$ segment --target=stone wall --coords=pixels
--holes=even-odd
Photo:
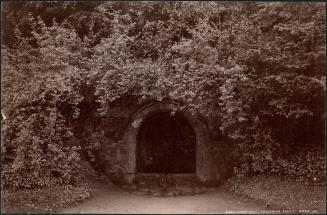
[[[137,134],[139,127],[146,118],[154,114],[164,111],[170,111],[177,110],[177,105],[170,103],[163,103],[158,102],[154,103],[142,104],[138,103],[121,105],[113,108],[111,113],[116,116],[113,118],[108,118],[104,125],[105,135],[106,140],[100,152],[100,156],[102,160],[105,174],[114,182],[118,184],[131,184],[134,180],[136,172],[136,156]],[[219,141],[213,141],[208,130],[207,121],[199,115],[193,115],[187,112],[182,112],[194,129],[196,136],[196,176],[200,182],[212,184],[217,184],[225,178],[228,172],[228,163],[226,159],[226,150],[228,147],[228,141],[224,141],[222,137]]]

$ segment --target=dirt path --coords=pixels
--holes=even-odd
[[[146,195],[142,195],[134,193],[129,193],[113,185],[108,186],[103,184],[101,185],[97,185],[95,195],[90,199],[76,206],[68,207],[57,212],[62,213],[109,213],[113,214],[122,213],[145,213],[149,214],[154,213],[214,213],[258,213],[265,210],[264,208],[254,203],[235,196],[227,192],[220,188],[207,191],[206,193],[192,196],[168,197],[155,197]]]

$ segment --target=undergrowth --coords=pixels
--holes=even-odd
[[[300,182],[288,181],[278,176],[269,175],[271,176],[258,175],[260,176],[248,177],[234,177],[230,179],[224,184],[224,188],[237,195],[252,199],[261,204],[265,205],[267,209],[290,210],[294,212],[315,213],[324,213],[326,209],[325,185],[315,186],[317,185],[306,185]]]

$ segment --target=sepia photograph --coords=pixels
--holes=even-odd
[[[32,214],[278,214],[326,214],[326,105],[326,2],[244,1],[91,1],[1,1],[1,214],[27,213]]]

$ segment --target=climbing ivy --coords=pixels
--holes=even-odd
[[[22,2],[20,14],[13,12],[14,3],[4,3],[4,16],[8,23],[3,31],[15,33],[13,39],[6,39],[2,44],[2,108],[8,118],[3,124],[3,162],[8,170],[16,174],[23,168],[28,168],[35,176],[31,181],[36,184],[44,179],[44,174],[38,175],[39,171],[46,170],[46,175],[71,183],[78,168],[78,160],[85,157],[93,160],[92,150],[101,147],[101,139],[90,135],[95,132],[102,136],[101,124],[106,115],[114,118],[113,105],[127,97],[142,101],[173,101],[179,104],[180,108],[199,113],[211,120],[213,133],[222,133],[232,139],[237,145],[234,151],[235,174],[253,174],[271,172],[278,159],[292,150],[298,151],[322,147],[324,139],[325,53],[325,16],[323,3],[286,3],[169,2],[98,2],[86,7],[90,3],[76,2],[58,4]],[[48,20],[39,9],[45,7],[52,11],[53,20]],[[16,186],[29,186],[25,181]],[[51,164],[55,159],[57,163]]]

